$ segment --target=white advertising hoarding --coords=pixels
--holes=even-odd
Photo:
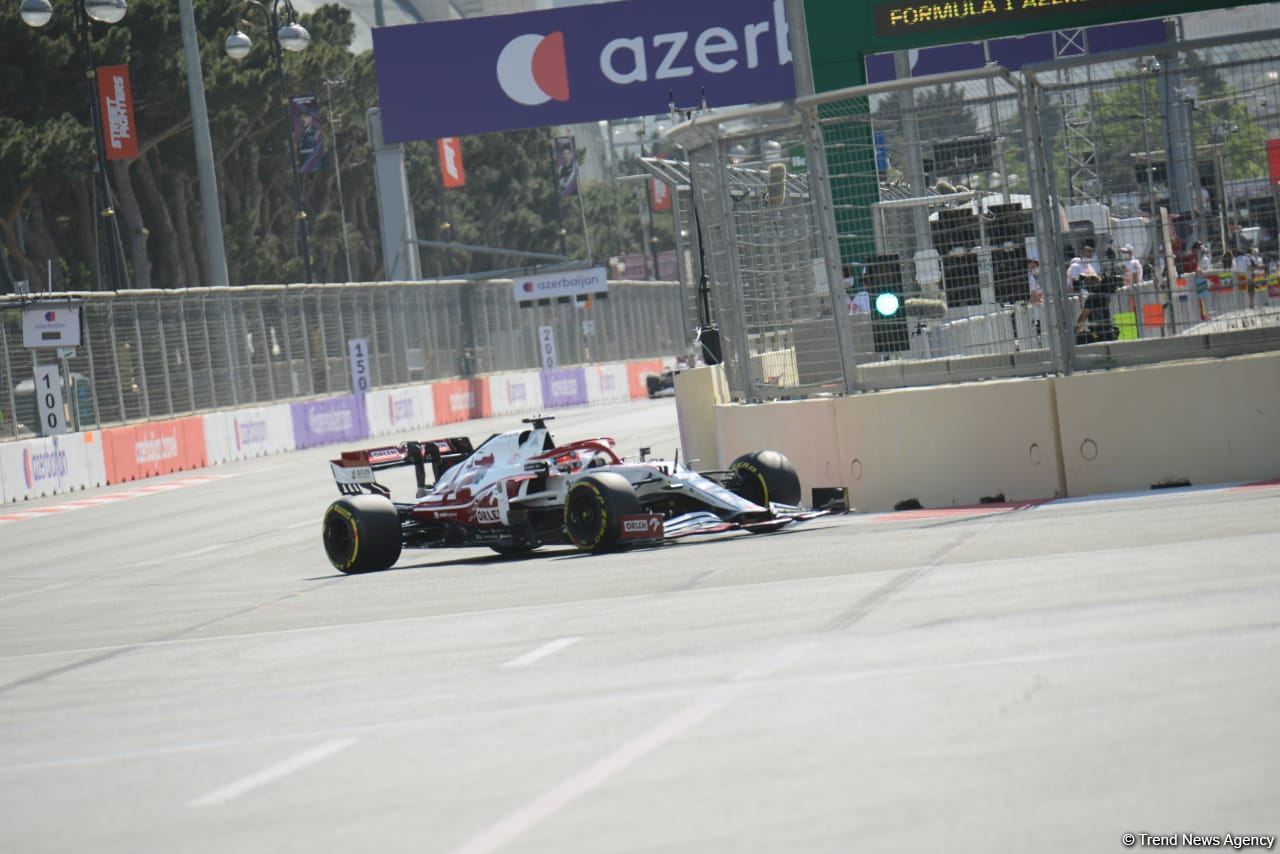
[[[23,309],[23,346],[27,348],[72,348],[79,347],[81,343],[79,306],[66,303],[38,303]]]
[[[606,269],[602,266],[587,269],[563,271],[513,278],[513,291],[516,302],[526,302],[544,299],[585,296],[607,292],[607,282]]]

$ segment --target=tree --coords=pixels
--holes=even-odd
[[[98,288],[100,208],[86,86],[70,13],[61,8],[47,27],[33,31],[20,21],[16,2],[0,9],[0,189],[0,290],[17,277],[40,281],[51,261],[55,289]],[[172,0],[132,0],[125,20],[113,26],[92,25],[91,40],[95,64],[127,64],[130,68],[140,149],[138,157],[109,166],[128,282],[135,287],[195,287],[209,282],[179,19]],[[195,13],[231,283],[299,282],[302,272],[285,118],[262,16],[233,0],[195,0]],[[453,241],[553,254],[559,247],[558,200],[551,173],[551,149],[547,130],[528,130],[468,137],[462,141],[468,181],[465,189],[442,192],[433,141],[406,143],[410,192],[419,232],[425,239],[441,236],[446,221]],[[363,118],[378,103],[372,53],[350,53],[353,28],[349,10],[325,5],[300,21],[313,37],[309,49],[283,57],[286,93],[319,95],[330,154],[337,131],[353,278],[374,281],[383,275],[373,163]],[[330,155],[322,170],[301,175],[315,280],[347,281],[334,163]],[[595,256],[641,250],[635,188],[601,185],[583,189]],[[423,250],[426,271],[461,273],[526,265],[522,257]],[[572,256],[586,258],[574,200],[565,206],[566,245]],[[238,62],[226,56],[223,42],[240,20],[255,46]]]

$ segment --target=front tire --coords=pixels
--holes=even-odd
[[[734,460],[730,467],[736,478],[736,484],[733,489],[736,494],[767,509],[771,503],[799,505],[801,501],[801,486],[795,467],[785,455],[773,450],[763,450],[743,455]]]
[[[581,551],[602,552],[617,547],[622,530],[621,516],[641,513],[642,509],[633,489],[625,477],[615,472],[603,472],[584,477],[571,487],[566,497],[564,508],[564,530],[571,542]]]
[[[402,544],[400,519],[395,507],[388,499],[371,495],[343,496],[331,504],[324,514],[323,537],[326,554],[335,568],[347,575],[383,570],[392,567],[400,557]]]

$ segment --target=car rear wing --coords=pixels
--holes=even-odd
[[[438,481],[442,474],[468,457],[475,451],[468,437],[452,437],[418,442],[408,442],[397,445],[342,452],[339,459],[330,461],[331,469],[340,494],[358,494],[366,490],[371,493],[389,496],[391,490],[376,481],[375,471],[411,466],[414,470],[419,498],[429,489],[426,479],[426,463],[431,462],[433,481]]]

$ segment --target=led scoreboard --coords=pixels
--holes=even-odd
[[[1160,15],[1168,0],[946,0],[930,2],[926,0],[897,0],[873,4],[874,30],[877,36],[904,36],[918,33],[935,32],[961,27],[990,24],[1037,24],[1047,30],[1058,26],[1054,19],[1067,13],[1091,10],[1126,10],[1136,13],[1148,8],[1151,15]]]

